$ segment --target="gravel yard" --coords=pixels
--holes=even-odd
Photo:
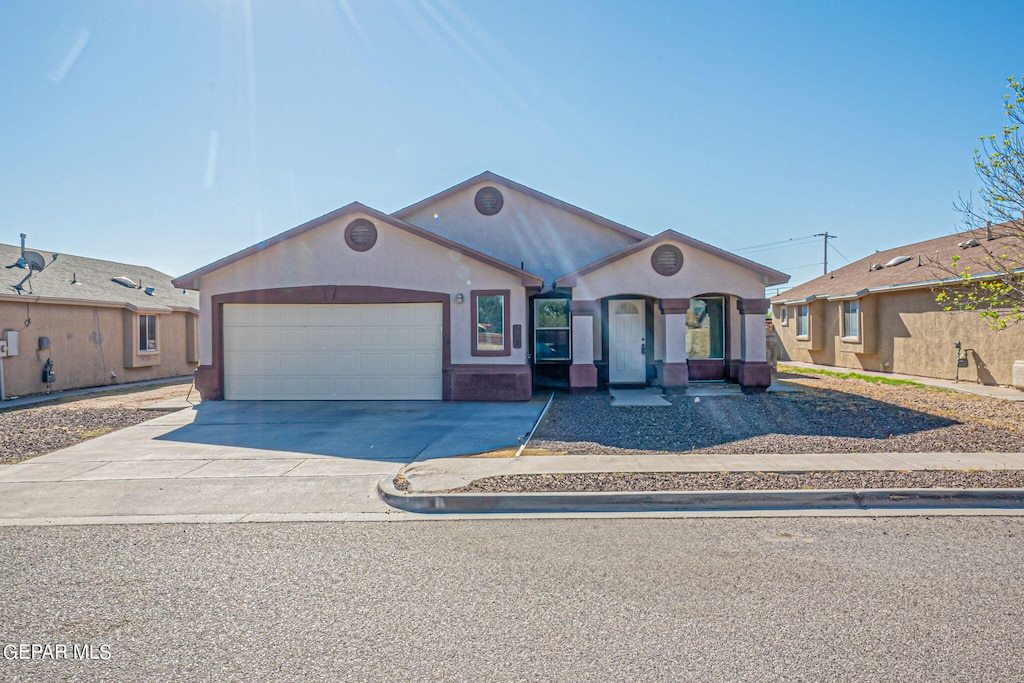
[[[74,445],[83,441],[157,417],[165,413],[157,410],[143,410],[144,407],[170,399],[183,399],[187,394],[190,382],[170,384],[149,385],[97,395],[76,396],[58,403],[0,410],[0,464],[10,464]],[[193,390],[191,400],[198,403],[198,396]]]
[[[529,445],[533,448],[572,454],[613,454],[677,452],[754,454],[767,453],[926,452],[1024,452],[1024,403],[921,387],[881,385],[859,380],[816,376],[788,375],[779,378],[802,391],[695,398],[682,394],[670,395],[671,407],[612,407],[607,393],[585,394],[557,394],[546,418]]]
[[[528,492],[560,493],[573,492],[685,491],[728,490],[749,490],[875,488],[1024,488],[1024,470],[1006,471],[854,471],[787,473],[753,472],[738,472],[680,473],[676,472],[618,473],[527,474],[498,476],[481,479],[453,491],[457,493]]]

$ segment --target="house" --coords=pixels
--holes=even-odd
[[[772,297],[774,329],[778,337],[780,360],[794,360],[841,367],[976,382],[991,385],[1011,385],[1014,361],[1024,360],[1024,324],[994,332],[976,311],[946,311],[936,300],[936,291],[956,280],[930,264],[950,264],[953,256],[959,256],[961,265],[973,264],[972,274],[983,278],[985,249],[998,253],[1007,247],[1020,248],[1020,226],[1012,223],[947,236],[884,250]]]
[[[3,398],[58,390],[62,390],[193,374],[198,362],[198,294],[173,287],[170,276],[147,267],[71,255],[25,250],[23,234],[21,246],[0,244],[0,370]]]
[[[734,379],[749,390],[763,390],[771,380],[765,356],[765,286],[787,282],[788,276],[671,230],[652,237],[494,174],[487,172],[389,215],[356,202],[175,279],[176,286],[200,291],[200,364],[195,381],[204,399],[370,399],[529,400],[535,383],[563,382],[578,392],[609,385],[684,387],[692,380]]]

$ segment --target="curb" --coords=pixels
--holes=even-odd
[[[959,489],[941,488],[919,489],[855,489],[741,491],[733,490],[674,492],[511,493],[403,493],[395,488],[392,477],[384,477],[378,484],[378,493],[387,505],[409,512],[426,513],[510,513],[579,512],[738,511],[912,509],[1024,509],[1024,489]]]

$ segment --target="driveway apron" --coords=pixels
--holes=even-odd
[[[333,518],[369,513],[390,514],[390,510],[376,494],[376,481],[415,459],[439,458],[513,446],[530,431],[544,406],[543,400],[520,403],[469,403],[366,401],[347,402],[305,401],[208,402],[15,465],[0,466],[0,524],[200,520],[299,518]]]

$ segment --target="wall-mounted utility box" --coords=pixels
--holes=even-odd
[[[1,337],[6,344],[6,353],[2,354],[5,356],[17,356],[19,353],[19,346],[18,341],[19,335],[18,331],[12,330],[4,330]]]
[[[50,343],[50,338],[45,336],[40,336],[38,339],[38,350],[45,350],[50,349],[51,344]]]

